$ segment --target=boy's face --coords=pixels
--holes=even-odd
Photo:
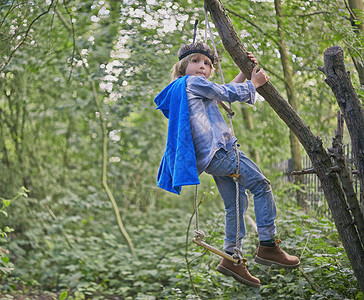
[[[189,63],[187,65],[185,74],[187,75],[198,76],[203,76],[207,79],[209,78],[211,74],[212,68],[211,60],[206,56],[202,54],[193,57]]]

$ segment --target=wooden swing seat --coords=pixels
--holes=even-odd
[[[235,263],[236,265],[241,264],[242,259],[236,259],[234,258],[230,255],[208,244],[201,240],[194,238],[191,240],[196,244],[206,249],[207,250],[212,252]]]

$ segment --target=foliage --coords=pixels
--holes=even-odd
[[[354,298],[359,291],[347,258],[333,224],[329,219],[313,217],[304,213],[298,208],[281,206],[277,223],[284,249],[300,257],[304,271],[318,288],[317,292],[298,270],[291,271],[277,268],[257,265],[252,262],[257,242],[257,236],[250,224],[247,224],[249,233],[244,240],[244,255],[247,259],[250,272],[259,277],[262,283],[260,291],[237,283],[231,278],[225,277],[215,271],[218,258],[212,254],[206,253],[189,241],[186,253],[186,232],[191,214],[180,210],[166,209],[145,213],[134,213],[124,214],[128,229],[136,247],[137,257],[132,257],[119,235],[116,225],[111,223],[109,219],[110,212],[108,202],[91,204],[89,199],[73,199],[68,195],[53,204],[52,210],[58,211],[58,206],[76,210],[86,206],[93,211],[92,215],[78,215],[65,214],[54,219],[44,211],[37,211],[37,225],[28,230],[26,238],[13,239],[9,246],[12,259],[17,266],[5,286],[3,281],[3,294],[19,294],[38,290],[53,293],[68,291],[69,299],[107,299],[113,295],[118,295],[128,299],[197,299],[191,286],[185,259],[185,254],[190,264],[192,278],[200,299],[236,299],[244,297],[250,299],[282,298],[307,299],[331,299]],[[200,208],[200,225],[206,233],[206,241],[218,247],[222,247],[223,227],[223,219],[222,208],[211,210],[206,199]],[[50,201],[45,199],[32,208],[38,210],[37,205],[50,205]],[[41,231],[45,231],[43,238],[38,238]],[[193,236],[192,227],[189,236]],[[251,208],[248,213],[254,214]],[[20,285],[24,291],[18,289]]]
[[[355,40],[357,50],[364,45],[364,40],[359,41],[355,36],[348,20],[349,15],[343,1],[286,1],[283,6],[283,20],[284,36],[292,69],[294,85],[297,97],[298,105],[297,111],[305,122],[310,126],[313,132],[318,134],[325,142],[331,142],[331,137],[336,125],[336,111],[338,107],[329,87],[324,83],[324,74],[319,72],[318,67],[323,65],[323,53],[329,46],[340,45],[345,49],[345,63],[348,70],[353,68],[348,49],[352,49]],[[276,18],[274,11],[274,4],[267,1],[229,1],[226,5],[236,29],[247,49],[255,54],[259,62],[268,72],[272,82],[283,95],[284,93],[283,71],[281,65],[277,39]],[[252,112],[255,128],[253,129],[264,133],[270,130],[266,127],[275,126],[282,128],[282,124],[276,125],[277,117],[268,109],[258,109]],[[289,153],[289,148],[285,148],[282,144],[289,145],[287,141],[283,142],[276,142],[282,137],[274,130],[276,139],[263,137],[254,140],[253,149],[258,144],[263,149],[262,153],[270,152],[267,147],[274,147],[279,144],[280,151],[275,159]],[[353,83],[358,89],[358,93],[361,93],[357,72],[353,69]],[[251,140],[250,136],[255,133],[241,129],[236,131],[245,133],[240,140]],[[226,63],[228,68],[235,66],[229,58]]]
[[[8,242],[8,234],[9,234],[15,230],[6,225],[0,227],[0,269],[1,273],[0,274],[0,278],[2,278],[2,275],[6,275],[11,273],[14,268],[14,267],[13,263],[11,263],[8,256],[6,255],[10,252],[6,249],[1,247]],[[27,197],[27,192],[29,192],[26,188],[22,187],[16,196],[10,200],[2,198],[0,198],[2,202],[2,207],[0,207],[0,214],[5,215],[3,216],[8,217],[8,214],[6,210],[12,202],[19,198],[20,197]]]

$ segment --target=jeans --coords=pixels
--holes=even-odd
[[[261,241],[272,239],[276,233],[276,226],[274,221],[277,214],[275,203],[269,180],[264,176],[258,166],[245,155],[242,151],[238,151],[240,164],[239,169],[239,173],[241,177],[238,182],[239,184],[239,206],[240,216],[239,249],[241,249],[241,242],[246,232],[244,215],[248,207],[248,198],[246,192],[248,189],[254,196],[254,207],[259,239]],[[236,185],[233,179],[227,175],[229,175],[237,172],[237,161],[236,152],[234,148],[228,151],[221,148],[215,154],[211,162],[204,172],[212,175],[214,179],[225,206],[225,236],[223,249],[228,252],[233,252],[236,245],[237,224],[236,203]]]

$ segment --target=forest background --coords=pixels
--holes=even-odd
[[[197,39],[204,41],[205,35],[203,1],[107,1],[13,1],[1,1],[0,36],[0,194],[3,204],[0,213],[0,263],[1,299],[277,299],[363,299],[325,203],[303,209],[297,205],[296,191],[305,189],[291,182],[282,182],[280,173],[272,165],[291,158],[289,130],[265,101],[258,97],[256,105],[234,104],[234,130],[243,151],[253,158],[272,182],[279,212],[277,222],[284,247],[300,257],[303,268],[294,271],[258,266],[251,261],[258,241],[252,223],[247,222],[248,233],[244,241],[244,252],[250,271],[262,280],[261,290],[239,285],[230,278],[223,277],[214,270],[219,259],[191,244],[194,187],[184,188],[182,196],[169,194],[156,187],[156,176],[166,141],[167,122],[155,108],[153,99],[170,81],[170,69],[176,61],[176,53],[181,45],[192,40],[194,21],[199,18],[200,24]],[[282,22],[297,101],[297,111],[317,136],[321,137],[325,145],[330,146],[335,129],[338,106],[318,67],[323,65],[323,52],[330,46],[339,45],[344,48],[346,65],[361,101],[364,93],[352,58],[363,63],[363,36],[351,21],[350,1],[295,1],[282,1],[283,16],[277,17],[274,1],[229,1],[224,4],[246,49],[253,52],[269,75],[272,82],[282,94],[286,93],[280,53],[278,47],[277,20]],[[223,205],[212,178],[204,174],[199,188],[200,224],[211,243],[221,247],[223,234]],[[234,78],[238,71],[231,59],[224,50],[217,33],[213,30],[226,82]],[[254,219],[252,202],[247,214]],[[217,73],[212,80],[222,82]],[[362,18],[363,11],[354,11]]]

